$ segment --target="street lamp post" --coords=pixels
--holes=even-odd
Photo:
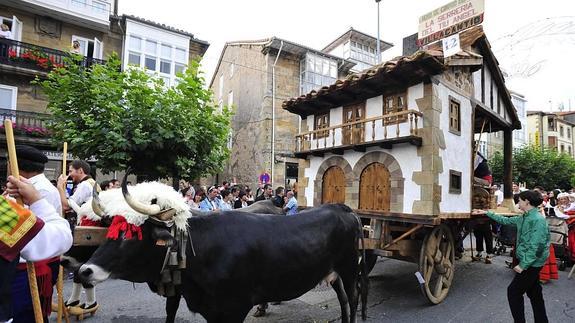
[[[381,0],[375,0],[375,1],[377,4],[377,35],[376,54],[376,62],[378,65],[381,61],[381,57],[380,40],[380,4]]]

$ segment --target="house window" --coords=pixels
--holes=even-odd
[[[0,109],[16,110],[17,91],[19,89],[16,87],[4,85],[0,84]]]
[[[563,137],[564,135],[564,128],[561,124],[559,128],[560,130],[560,137]]]
[[[571,157],[572,153],[571,146],[568,146],[568,153]]]
[[[555,131],[555,124],[554,119],[550,118],[548,120],[548,130],[551,131]]]
[[[351,53],[350,57],[355,60],[365,63],[367,63],[362,65],[364,67],[369,67],[375,65],[377,62],[376,56],[374,48],[368,45],[358,43],[351,41]]]
[[[332,59],[310,53],[307,53],[305,58],[300,61],[300,94],[305,94],[310,92],[313,90],[317,90],[323,86],[330,85],[336,81],[337,77],[337,62]]]
[[[449,104],[450,109],[449,112],[449,131],[455,134],[460,135],[461,133],[461,122],[460,103],[454,99],[450,97]]]
[[[561,144],[560,147],[560,152],[563,153],[565,149],[564,148],[564,144]]]
[[[186,61],[187,57],[185,49],[179,48],[171,44],[165,43],[155,39],[148,39],[144,36],[136,35],[129,35],[127,47],[127,64],[142,67],[152,74],[155,72],[159,73],[159,77],[163,79],[166,85],[176,85],[177,81],[175,78],[178,74],[183,72],[186,66]]]
[[[461,194],[462,190],[461,191],[462,183],[461,181],[462,177],[462,173],[458,171],[452,170],[450,170],[449,173],[450,178],[449,179],[449,193],[456,194]]]
[[[160,72],[163,73],[170,74],[171,70],[171,61],[162,59],[160,62]]]
[[[406,92],[401,92],[403,93],[388,95],[384,96],[383,116],[384,115],[392,114],[407,110],[406,99]],[[398,117],[392,117],[384,119],[385,123],[395,122],[397,121],[402,122],[407,120],[407,115],[402,115]]]
[[[324,129],[329,127],[329,113],[324,113],[326,114],[319,114],[314,117],[315,122],[314,126],[314,130]],[[327,131],[321,131],[314,134],[314,139],[327,137],[329,135],[329,131],[325,130]]]
[[[97,1],[92,1],[92,6],[94,10],[94,11],[98,12],[105,13],[108,11],[107,8],[107,4],[103,2]]]
[[[567,128],[567,138],[570,139],[571,139],[571,128]]]
[[[234,73],[235,64],[233,63],[231,63],[230,66],[230,73],[229,77],[232,78]]]

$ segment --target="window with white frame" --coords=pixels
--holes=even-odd
[[[337,78],[337,62],[332,59],[310,53],[307,53],[305,58],[300,63],[300,94],[308,93],[313,90],[316,90],[324,86],[333,84]]]
[[[187,64],[187,54],[186,49],[178,47],[168,43],[164,43],[160,40],[154,39],[148,39],[143,36],[130,34],[128,38],[128,47],[127,60],[128,64],[138,66],[144,68],[149,72],[157,73],[159,77],[163,79],[166,85],[177,85],[176,77],[179,73],[183,73]]]
[[[17,96],[17,92],[18,88],[16,87],[4,85],[0,84],[0,109],[4,109],[15,110],[16,108]]]
[[[356,64],[354,67],[355,70],[363,70],[371,67],[377,63],[377,57],[375,48],[370,45],[364,44],[354,41],[349,41],[344,44],[344,58],[350,58],[356,62]],[[346,48],[348,48],[349,52],[346,52]],[[349,55],[345,56],[346,53],[349,53]]]

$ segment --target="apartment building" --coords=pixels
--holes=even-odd
[[[574,149],[573,132],[575,125],[573,122],[564,119],[565,115],[557,113],[538,111],[527,111],[527,124],[528,140],[530,144],[537,145],[541,147],[545,147],[555,149],[559,152],[569,154],[572,158],[574,155]]]
[[[48,102],[40,87],[29,83],[37,77],[44,78],[54,67],[64,64],[64,59],[72,53],[80,54],[84,57],[82,63],[86,67],[96,64],[102,64],[111,53],[116,52],[122,59],[124,68],[129,64],[140,66],[164,79],[167,85],[174,85],[176,81],[176,73],[181,72],[191,59],[203,56],[209,45],[206,41],[197,39],[191,33],[141,18],[127,15],[118,15],[117,10],[118,0],[0,0],[0,24],[6,24],[11,31],[9,38],[0,38],[0,117],[2,121],[8,118],[13,121],[17,143],[33,145],[43,151],[50,160],[46,166],[46,173],[49,178],[53,178],[61,172],[61,147],[57,147],[51,142],[46,123],[49,118],[46,109]],[[0,176],[6,173],[5,138],[3,131],[0,131]]]

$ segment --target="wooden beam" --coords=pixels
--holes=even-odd
[[[380,249],[386,249],[407,237],[408,236],[416,232],[422,228],[423,228],[423,225],[422,224],[418,224],[406,232],[402,234],[402,235],[395,239],[391,242],[387,244],[382,248]]]
[[[513,199],[512,184],[512,130],[507,128],[504,132],[504,166],[504,195],[504,199]]]
[[[323,157],[325,152],[323,151],[314,151],[310,153],[314,156],[320,157]]]

